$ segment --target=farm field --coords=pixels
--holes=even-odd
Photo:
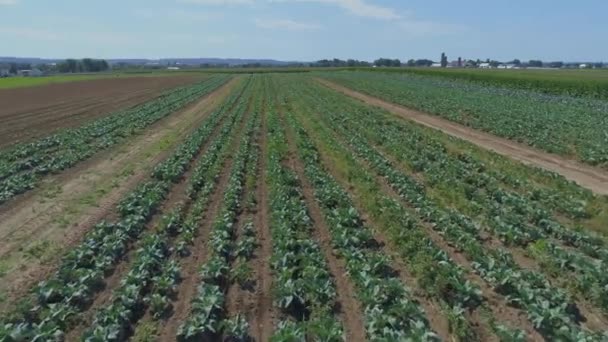
[[[324,78],[356,90],[411,108],[436,115],[467,126],[534,147],[547,152],[578,160],[606,170],[608,163],[608,136],[606,132],[608,112],[608,101],[599,99],[561,95],[549,95],[538,91],[505,87],[449,78],[402,73],[339,72],[321,74]]]
[[[425,111],[439,97],[432,90],[443,85],[422,76],[352,73],[210,75],[127,110],[27,143],[0,150],[0,179],[3,199],[0,208],[0,341],[41,341],[204,341],[606,341],[608,328],[608,199],[550,172],[531,167],[352,98],[323,84],[318,77],[401,103],[400,88],[413,87],[406,95],[427,90],[429,96],[413,97]],[[580,134],[555,122],[556,134]],[[592,138],[599,129],[576,122]],[[582,106],[573,99],[561,105]],[[486,120],[486,112],[469,115]],[[573,138],[573,145],[590,148]]]
[[[66,83],[53,84],[42,86],[0,90],[0,102],[3,106],[0,110],[0,119],[3,123],[0,129],[0,148],[8,145],[26,141],[49,134],[60,128],[75,127],[120,109],[125,109],[144,102],[161,95],[164,91],[196,82],[200,77],[183,77],[150,77],[106,78]]]
[[[52,134],[30,142],[14,144],[0,153],[0,204],[36,187],[44,176],[60,172],[94,156],[97,152],[102,151],[149,126],[162,119],[174,111],[182,108],[201,96],[214,90],[226,82],[229,77],[223,76],[215,76],[190,85],[175,88],[161,94],[152,100],[138,105],[105,115],[84,125],[56,131]]]
[[[448,77],[456,80],[460,79],[501,86],[539,91],[550,94],[580,96],[590,97],[600,99],[608,99],[608,70],[598,69],[512,69],[505,70],[497,69],[454,68],[402,68],[398,69],[380,68],[373,71],[407,73],[422,75]]]
[[[101,76],[94,74],[89,75],[65,75],[42,77],[18,77],[0,78],[0,89],[7,89],[27,87],[40,86],[54,84],[74,82],[79,81],[99,79],[109,77],[116,77],[110,74]]]

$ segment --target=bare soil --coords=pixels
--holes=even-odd
[[[195,82],[201,77],[185,76],[172,76],[170,77],[145,77],[113,78],[64,83],[41,86],[0,90],[0,123],[0,148],[16,143],[47,135],[58,129],[68,127],[74,127],[121,109],[125,109],[147,101],[156,97],[166,90]]]
[[[600,195],[608,195],[608,173],[598,168],[583,164],[575,160],[569,159],[532,148],[507,139],[502,138],[467,127],[433,115],[400,106],[366,94],[361,93],[329,81],[316,78],[318,82],[330,88],[374,106],[382,108],[402,117],[431,128],[439,130],[447,134],[470,142],[483,148],[511,158],[526,164],[557,173],[574,182]]]
[[[256,231],[256,236],[259,246],[256,250],[253,262],[253,266],[256,283],[255,301],[251,303],[248,311],[253,313],[250,322],[251,331],[250,335],[254,337],[256,341],[268,341],[272,334],[275,321],[278,314],[273,304],[271,289],[272,289],[272,274],[270,260],[272,253],[272,239],[270,231],[268,189],[266,173],[268,152],[267,139],[268,134],[266,117],[265,113],[262,113],[262,123],[261,128],[259,169],[256,187],[256,195],[257,203],[256,214],[254,217],[254,224]]]
[[[151,167],[166,157],[175,146],[187,136],[190,131],[199,126],[202,121],[232,90],[237,81],[232,81],[187,108],[168,117],[153,125],[142,134],[132,138],[121,145],[104,152],[83,164],[51,178],[47,181],[49,185],[20,198],[4,207],[0,213],[0,238],[3,242],[0,248],[0,260],[7,271],[0,283],[0,292],[7,293],[6,298],[0,306],[0,313],[18,298],[24,295],[36,283],[54,271],[61,255],[79,242],[86,233],[101,219],[112,219],[116,205],[121,198],[149,175]],[[44,257],[31,257],[29,251],[37,246],[46,246]],[[54,190],[49,196],[49,187]]]

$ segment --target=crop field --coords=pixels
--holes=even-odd
[[[306,73],[209,74],[139,104],[25,143],[11,144],[0,152],[0,341],[549,341],[608,341],[608,197],[557,174],[498,154],[476,142],[459,139],[351,97],[331,86],[330,82],[449,119],[550,152],[606,168],[608,141],[601,123],[608,109],[601,100],[531,93],[527,90],[481,87],[467,81],[412,75],[342,71]]]
[[[550,94],[580,96],[602,99],[608,99],[608,70],[598,69],[510,69],[506,70],[496,69],[454,68],[403,68],[397,69],[381,68],[374,71],[405,73],[434,76],[441,76],[455,79],[475,81],[487,84],[539,91]]]
[[[353,89],[374,95],[389,101],[443,117],[449,120],[503,137],[527,144],[542,150],[580,160],[588,164],[608,168],[608,120],[608,101],[597,99],[564,95],[548,95],[539,91],[508,88],[469,81],[430,76],[391,73],[346,72],[327,74],[327,78]]]
[[[27,87],[48,85],[51,84],[66,83],[78,81],[98,79],[102,78],[106,78],[116,77],[116,75],[110,75],[110,74],[102,76],[92,74],[90,75],[73,75],[65,76],[33,77],[18,77],[0,78],[0,89],[6,89]]]

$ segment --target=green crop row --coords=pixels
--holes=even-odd
[[[605,130],[606,124],[605,119],[608,114],[608,101],[556,95],[547,95],[532,91],[504,88],[496,86],[481,85],[467,81],[409,74],[359,73],[324,73],[323,77],[359,91],[399,104],[426,112],[478,129],[506,138],[521,142],[548,152],[575,158],[589,164],[605,167],[608,163],[608,136]]]
[[[259,127],[258,112],[254,111],[250,116],[245,127],[243,137],[233,136],[234,140],[240,139],[240,145],[233,160],[233,164],[225,190],[221,209],[214,221],[209,239],[209,254],[208,261],[201,267],[200,274],[201,282],[197,290],[197,294],[192,301],[192,307],[188,317],[179,328],[177,336],[178,340],[189,341],[218,338],[223,334],[227,340],[243,340],[247,335],[247,323],[238,318],[232,320],[225,317],[224,305],[225,293],[230,282],[229,276],[230,268],[238,250],[235,242],[237,218],[242,206],[242,195],[246,178],[247,168],[252,152],[252,141],[256,131]]]
[[[484,85],[499,86],[543,92],[549,94],[588,97],[600,99],[608,99],[608,72],[604,70],[491,70],[469,69],[442,69],[420,68],[402,68],[398,69],[384,68],[375,71],[405,73],[428,76],[443,77],[459,80],[474,81]]]
[[[324,101],[326,108],[321,116],[326,123],[340,134],[347,143],[348,148],[359,158],[366,161],[377,175],[386,179],[390,186],[408,205],[414,207],[420,219],[427,222],[447,240],[458,247],[473,264],[476,271],[499,293],[503,294],[512,305],[520,307],[527,312],[529,318],[540,332],[550,338],[600,340],[600,336],[582,329],[578,324],[579,319],[574,302],[563,290],[553,287],[542,274],[520,268],[507,251],[502,249],[492,250],[484,248],[479,228],[470,218],[454,209],[445,209],[428,195],[426,188],[416,180],[402,172],[389,160],[376,150],[359,131],[364,126],[382,136],[385,142],[393,138],[382,130],[391,129],[382,124],[372,125],[363,118],[373,118],[379,116],[366,108],[362,107],[357,115],[344,107],[356,108],[353,101],[338,97],[324,98],[321,94],[325,91],[319,88],[314,91],[316,101]],[[418,147],[427,150],[417,154],[439,157],[431,148],[432,144],[426,144],[418,142]],[[444,169],[449,166],[444,163],[440,166]]]
[[[34,289],[36,304],[24,312],[18,312],[12,317],[8,317],[0,334],[0,339],[27,340],[39,341],[60,338],[76,318],[78,313],[89,305],[98,291],[103,288],[104,279],[128,250],[128,246],[137,240],[147,223],[158,208],[169,191],[173,182],[177,182],[189,167],[190,163],[213,133],[232,105],[224,105],[214,112],[164,161],[158,164],[154,170],[151,179],[144,182],[134,191],[128,194],[118,205],[119,220],[115,223],[105,222],[98,223],[91,232],[86,235],[81,245],[74,248],[64,257],[57,272]],[[232,96],[225,103],[235,103],[239,96]],[[228,120],[226,124],[232,124],[237,115],[232,114],[232,120]]]
[[[286,165],[288,157],[287,140],[275,107],[277,89],[273,87],[267,96],[268,146],[269,151],[267,167],[270,204],[270,228],[272,236],[273,251],[271,259],[271,266],[273,274],[274,302],[287,317],[281,320],[272,338],[273,341],[301,341],[306,339],[328,341],[343,341],[343,327],[333,311],[337,300],[336,287],[318,243],[311,238],[313,225],[304,200],[300,183],[295,172]]]
[[[191,103],[202,96],[215,90],[227,81],[228,77],[215,76],[194,85],[182,87],[169,91],[155,99],[129,109],[118,112],[76,128],[66,129],[52,135],[33,142],[16,145],[0,153],[0,204],[36,186],[44,175],[57,173],[93,156],[98,152],[108,148],[141,131],[150,125]]]
[[[608,260],[608,247],[605,240],[589,232],[562,224],[553,212],[557,211],[575,218],[585,217],[587,213],[581,208],[580,203],[570,198],[562,198],[557,206],[554,206],[553,196],[544,189],[527,184],[527,192],[521,193],[512,190],[500,183],[505,176],[495,170],[488,170],[483,163],[470,155],[462,154],[452,154],[436,139],[424,134],[410,125],[386,119],[381,115],[372,115],[355,107],[350,112],[358,120],[347,122],[341,122],[340,129],[347,135],[351,135],[353,130],[365,132],[365,138],[375,143],[405,162],[409,168],[420,173],[428,185],[434,188],[451,190],[442,192],[442,198],[457,197],[466,204],[461,206],[470,214],[483,218],[483,225],[499,237],[505,245],[513,245],[532,248],[537,254],[541,252],[548,255],[543,260],[561,271],[571,271],[579,274],[575,281],[577,290],[608,313],[607,299],[604,290],[608,283],[608,276],[603,271],[604,265]],[[576,248],[572,250],[556,244],[553,239],[566,246]]]
[[[131,269],[123,279],[119,288],[113,291],[111,303],[98,312],[92,326],[83,336],[84,341],[124,341],[131,333],[132,327],[148,306],[154,318],[159,318],[168,311],[170,304],[170,296],[174,295],[179,278],[179,266],[175,260],[169,260],[174,250],[171,245],[174,240],[186,239],[192,232],[184,222],[185,208],[180,202],[161,222],[160,229],[143,237],[143,246],[139,249]],[[222,165],[228,153],[227,142],[232,136],[243,115],[245,101],[241,98],[236,105],[231,101],[225,103],[234,113],[226,121],[220,131],[196,166],[198,172],[192,175],[188,181],[191,184],[216,178],[220,167],[214,167],[215,173],[207,174],[211,165]],[[173,175],[178,173],[183,174],[189,166],[181,160],[170,158],[167,162],[156,168],[154,172],[155,176],[160,177],[168,172]],[[195,201],[196,205],[187,215],[188,221],[199,208],[198,204],[208,199],[210,191],[202,191],[190,192],[188,203]],[[184,256],[183,249],[177,248],[178,255]],[[179,172],[170,172],[175,168]]]

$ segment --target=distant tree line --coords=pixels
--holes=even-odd
[[[109,65],[106,60],[98,59],[85,58],[80,60],[72,59],[67,59],[63,62],[57,63],[57,71],[61,73],[91,72],[97,72],[106,71],[110,69]]]
[[[393,59],[382,58],[375,60],[373,64],[376,66],[381,67],[400,67],[402,64],[400,60],[398,59]]]
[[[353,59],[343,60],[335,58],[331,60],[327,59],[323,59],[313,63],[309,63],[311,67],[366,67],[370,66],[370,63],[366,61],[361,61]]]
[[[311,67],[368,67],[372,66],[385,67],[400,67],[402,64],[400,60],[396,59],[380,58],[376,60],[372,63],[366,61],[362,61],[353,59],[343,60],[335,58],[333,59],[324,59],[310,64]]]
[[[407,66],[412,67],[422,67],[426,66],[426,67],[430,66],[434,63],[432,60],[426,59],[420,59],[414,60],[416,59],[411,59],[407,61]]]

